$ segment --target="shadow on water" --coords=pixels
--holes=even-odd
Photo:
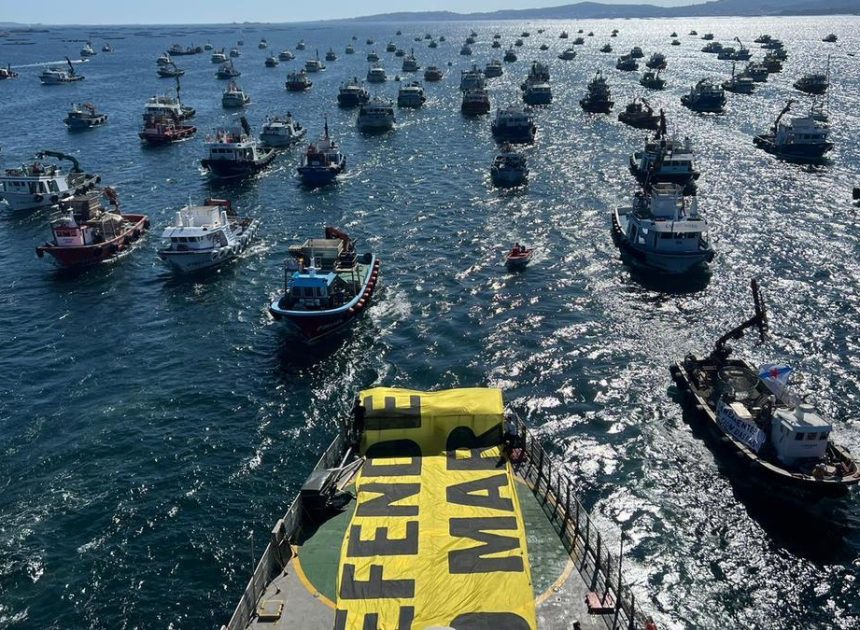
[[[734,496],[753,520],[757,522],[768,535],[774,547],[784,549],[796,556],[821,565],[846,562],[851,562],[856,554],[857,540],[852,544],[851,539],[860,539],[860,529],[856,515],[852,516],[848,497],[838,500],[830,500],[814,503],[789,498],[774,491],[773,486],[750,475],[748,467],[739,464],[735,455],[685,403],[681,392],[673,385],[667,391],[669,398],[682,407],[682,418],[690,427],[693,435],[702,441],[713,455],[719,471],[729,482]]]
[[[707,288],[711,278],[711,270],[702,270],[698,272],[683,275],[663,273],[645,269],[631,263],[622,254],[622,258],[627,266],[631,279],[644,288],[653,291],[670,295],[682,295],[698,293]]]

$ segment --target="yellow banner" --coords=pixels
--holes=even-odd
[[[536,630],[536,615],[524,526],[512,470],[498,447],[503,408],[499,390],[458,390],[433,394],[380,388],[361,393],[370,427],[374,418],[394,419],[398,428],[376,428],[378,435],[366,439],[365,445],[371,452],[391,446],[391,455],[402,455],[404,443],[418,446],[407,456],[369,457],[356,481],[357,505],[341,550],[335,629],[419,630],[433,626],[450,627],[459,630]],[[492,445],[482,444],[490,435],[499,436]],[[450,450],[434,448],[439,445],[452,445]],[[386,407],[385,400],[393,398],[395,402]]]

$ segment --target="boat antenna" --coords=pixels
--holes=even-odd
[[[180,83],[180,79],[178,73],[175,77],[177,102],[178,101],[179,103],[180,99],[180,88],[181,90]]]
[[[325,114],[324,117],[324,133],[325,139],[329,140],[329,130],[328,125],[327,114]]]
[[[73,77],[76,74],[73,65],[68,56],[65,57],[65,58],[70,69],[70,73]]]
[[[658,128],[655,139],[662,139],[666,137],[667,133],[667,129],[665,113],[664,108],[660,108],[660,118]]]
[[[728,341],[741,339],[744,335],[746,330],[753,327],[757,328],[759,332],[760,342],[765,343],[768,330],[768,321],[765,303],[759,287],[758,280],[754,278],[751,281],[751,287],[755,309],[755,314],[751,317],[719,338],[715,344],[715,348],[711,356],[721,362],[725,361],[731,353],[731,349],[727,345]]]

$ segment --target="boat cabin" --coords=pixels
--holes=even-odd
[[[122,233],[123,218],[117,213],[107,211],[101,206],[99,193],[93,192],[87,194],[75,196],[70,201],[70,210],[68,214],[53,222],[51,227],[54,238],[54,244],[59,247],[77,247],[97,244],[115,238]]]
[[[780,461],[784,464],[789,466],[797,464],[805,460],[821,460],[825,458],[829,435],[832,430],[832,425],[819,416],[811,405],[803,403],[792,409],[777,409],[774,413],[771,429],[771,442]]]
[[[628,222],[627,237],[632,245],[658,253],[677,254],[699,251],[707,245],[707,222],[698,215],[697,200],[694,196],[688,204],[682,193],[682,187],[671,184],[655,184],[650,195],[639,193],[635,196],[632,211],[632,220]]]
[[[162,238],[168,241],[169,248],[178,251],[207,250],[217,247],[225,246],[229,243],[228,234],[230,230],[228,215],[230,208],[229,202],[218,202],[214,200],[202,206],[187,206],[176,212],[176,222],[164,230]]]

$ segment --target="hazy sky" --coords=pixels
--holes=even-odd
[[[30,2],[19,0],[0,0],[0,21],[54,24],[95,24],[218,23],[252,21],[285,22],[331,19],[400,11],[447,10],[461,12],[487,11],[565,5],[579,0],[365,0],[361,2],[348,2],[344,0],[330,0],[318,3],[298,0],[86,0],[82,3],[71,0],[45,0]],[[646,3],[667,6],[694,4],[705,0],[597,0],[604,3],[619,4]]]

